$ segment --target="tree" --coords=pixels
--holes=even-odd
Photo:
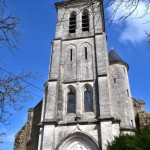
[[[147,33],[146,31],[147,39],[147,40],[150,46],[150,33]]]
[[[11,4],[12,6],[13,0],[0,0],[0,47],[3,48],[1,47],[6,47],[10,50],[12,51],[15,47],[16,49],[17,42],[19,38],[20,33],[19,35],[18,27],[20,20],[18,17],[14,16],[8,11],[8,6],[9,8]]]
[[[134,19],[139,19],[145,16],[149,13],[150,9],[150,0],[143,0],[145,1],[141,0],[107,0],[107,2],[105,6],[106,7],[112,7],[113,9],[111,16],[111,21],[114,21],[115,17],[118,12],[120,13],[120,11],[122,12],[119,18],[116,19],[123,20],[124,20],[132,15],[136,16],[135,17]],[[138,15],[138,10],[137,10],[139,6],[140,5],[142,4],[143,5],[145,9],[143,10],[142,14]],[[148,23],[150,21],[149,19]]]
[[[121,12],[122,12],[119,18],[116,19],[119,20],[124,20],[130,16],[134,14],[135,14],[139,13],[137,11],[139,10],[137,10],[139,6],[140,5],[142,4],[143,5],[145,9],[144,9],[142,14],[140,15],[141,16],[137,15],[137,19],[139,19],[147,15],[148,13],[149,15],[150,7],[150,0],[105,0],[107,1],[102,0],[98,0],[96,1],[100,1],[100,5],[102,5],[103,2],[104,8],[106,8],[111,7],[112,9],[112,14],[110,15],[111,17],[109,18],[111,22],[112,21],[116,21],[115,18],[116,14]],[[95,4],[95,0],[88,0],[87,3],[88,4],[84,7],[82,8],[84,9],[91,5],[91,4]],[[78,4],[78,0],[72,0],[74,3],[74,5],[77,5]],[[62,0],[63,1],[67,4],[68,1],[71,1],[69,0]],[[149,23],[150,21],[150,20],[148,21]],[[96,6],[99,7],[100,7],[100,6]],[[135,17],[134,19],[136,19]]]
[[[150,45],[150,40],[149,36],[150,32],[148,25],[145,25],[150,23],[150,4],[150,0],[105,0],[107,1],[101,0],[87,0],[86,3],[86,4],[81,11],[91,6],[93,7],[95,12],[92,12],[95,14],[94,17],[98,15],[99,14],[97,7],[101,7],[103,4],[104,9],[109,11],[110,12],[106,14],[108,15],[106,19],[108,25],[109,25],[113,22],[119,22],[126,21],[125,23],[129,24],[130,20],[134,20],[135,24],[138,24],[140,25],[138,26],[143,26],[143,31],[141,31],[141,32],[137,29],[143,38],[143,40],[145,36],[145,40],[147,40]],[[68,1],[72,1],[72,4],[78,7],[78,0],[63,0],[67,5]],[[67,21],[69,20],[65,20],[64,17],[65,15],[62,15],[62,18],[60,18],[58,26],[63,22],[61,21]],[[96,1],[100,1],[99,5],[96,5]],[[65,9],[66,5],[64,5],[64,11],[63,13],[65,14]],[[97,18],[97,22],[99,21]],[[137,25],[135,27],[136,29]],[[138,20],[140,21],[135,21]],[[141,40],[140,38],[139,41]],[[56,0],[55,2],[57,2]],[[100,18],[99,16],[98,18]],[[148,38],[147,36],[148,34]]]
[[[140,129],[135,132],[135,135],[123,134],[118,137],[115,137],[113,141],[112,142],[108,142],[107,149],[108,150],[149,150],[150,148],[150,128],[142,128],[144,129]]]
[[[29,72],[30,73],[26,73],[22,72],[19,74],[15,75],[0,67],[0,123],[6,124],[9,122],[8,119],[12,114],[12,110],[19,110],[23,108],[22,103],[23,102],[30,99],[32,97],[30,92],[28,91],[27,90],[27,81],[25,80],[29,79],[34,78],[33,74]],[[14,48],[18,47],[17,46],[17,43],[20,35],[19,32],[18,27],[20,20],[18,17],[11,15],[13,14],[9,12],[10,7],[14,4],[14,0],[0,0],[0,48],[6,48],[10,50],[10,51],[14,53]]]
[[[27,89],[27,87],[26,80],[32,78],[34,78],[33,77],[32,73],[28,73],[26,74],[23,72],[17,75],[14,75],[1,68],[0,69],[0,123],[3,123],[8,124],[9,122],[8,120],[9,118],[12,114],[12,109],[15,110],[21,110],[23,107],[22,102],[24,102],[32,98],[31,93],[25,89]]]

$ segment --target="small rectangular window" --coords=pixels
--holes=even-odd
[[[125,75],[126,73],[126,71],[124,67],[123,66],[124,72]]]
[[[85,47],[85,58],[87,61],[87,47]]]
[[[70,61],[72,61],[72,49],[70,49]]]
[[[116,83],[116,78],[114,78],[114,83]]]
[[[127,89],[127,95],[129,98],[129,91]]]

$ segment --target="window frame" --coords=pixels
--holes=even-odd
[[[83,102],[81,103],[83,103],[82,107],[83,105],[82,109],[84,113],[90,113],[94,111],[94,107],[93,94],[93,89],[91,85],[87,84],[83,87]],[[90,111],[86,111],[85,108],[85,94],[86,88],[90,89],[91,95],[91,103],[88,104],[92,104],[92,109]],[[86,103],[87,103],[87,102],[86,101]]]
[[[88,49],[89,48],[85,47],[85,60],[88,60]]]
[[[72,63],[73,59],[73,49],[70,49],[70,60]]]
[[[66,96],[66,114],[73,114],[71,113],[75,114],[76,112],[76,90],[74,86],[70,85],[67,87]],[[68,100],[68,96],[70,92],[73,93],[74,93],[74,111],[73,112],[69,112],[68,109],[68,103],[69,105]]]
[[[89,16],[89,12],[86,8],[82,13],[82,32],[89,32],[90,28],[90,21]],[[84,18],[83,19],[83,17],[84,17]]]
[[[72,12],[69,17],[69,32],[70,34],[75,33],[76,33],[76,29],[77,25],[76,20],[77,22],[76,12]]]

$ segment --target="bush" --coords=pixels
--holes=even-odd
[[[135,135],[124,134],[119,136],[120,137],[115,137],[113,141],[112,142],[108,142],[107,149],[108,150],[150,150],[150,128],[142,128],[144,129],[140,129],[135,132]]]

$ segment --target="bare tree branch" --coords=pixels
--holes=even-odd
[[[1,47],[5,46],[6,47],[10,49],[8,50],[13,50],[11,49],[16,48],[16,45],[19,38],[19,34],[20,35],[18,31],[17,32],[17,28],[19,24],[20,19],[16,17],[10,16],[4,17],[4,19],[1,15],[0,22],[0,43]]]
[[[10,5],[14,3],[14,0],[0,0],[0,48],[6,47],[7,48],[13,52],[13,49],[17,47],[18,39],[19,41],[20,35],[18,30],[19,22],[20,24],[20,19],[17,17],[12,15],[12,13],[8,11],[8,6],[12,6]]]
[[[150,0],[143,0],[145,1],[141,0],[107,0],[107,2],[104,7],[106,8],[111,7],[111,9],[113,9],[109,19],[112,21],[115,21],[116,20],[115,15],[116,17],[116,14],[121,12],[120,17],[116,19],[119,20],[124,20],[133,15],[134,15],[135,18],[133,19],[138,19],[142,18],[150,13]],[[137,9],[140,5],[141,4],[143,5],[145,9],[144,9],[142,14],[140,14],[138,13],[138,9]]]
[[[17,75],[13,75],[13,74],[8,72],[1,68],[0,69],[0,123],[8,123],[8,118],[12,115],[12,111],[15,110],[19,110],[23,108],[22,102],[26,101],[32,98],[31,94],[28,90],[27,92],[27,87],[31,84],[25,80],[27,80],[35,77],[29,72],[30,73],[25,73],[23,72]],[[20,37],[19,31],[18,30],[18,26],[20,22],[20,19],[17,17],[12,15],[8,10],[9,7],[10,9],[13,3],[14,5],[15,0],[0,0],[0,48],[7,48],[11,51],[13,52],[13,49],[17,47],[17,43]]]
[[[7,123],[8,119],[12,114],[12,110],[19,110],[23,108],[22,103],[32,98],[31,94],[27,89],[28,85],[23,81],[25,80],[33,78],[33,75],[30,73],[26,74],[23,72],[17,75],[10,74],[6,74],[0,67],[0,123]]]

